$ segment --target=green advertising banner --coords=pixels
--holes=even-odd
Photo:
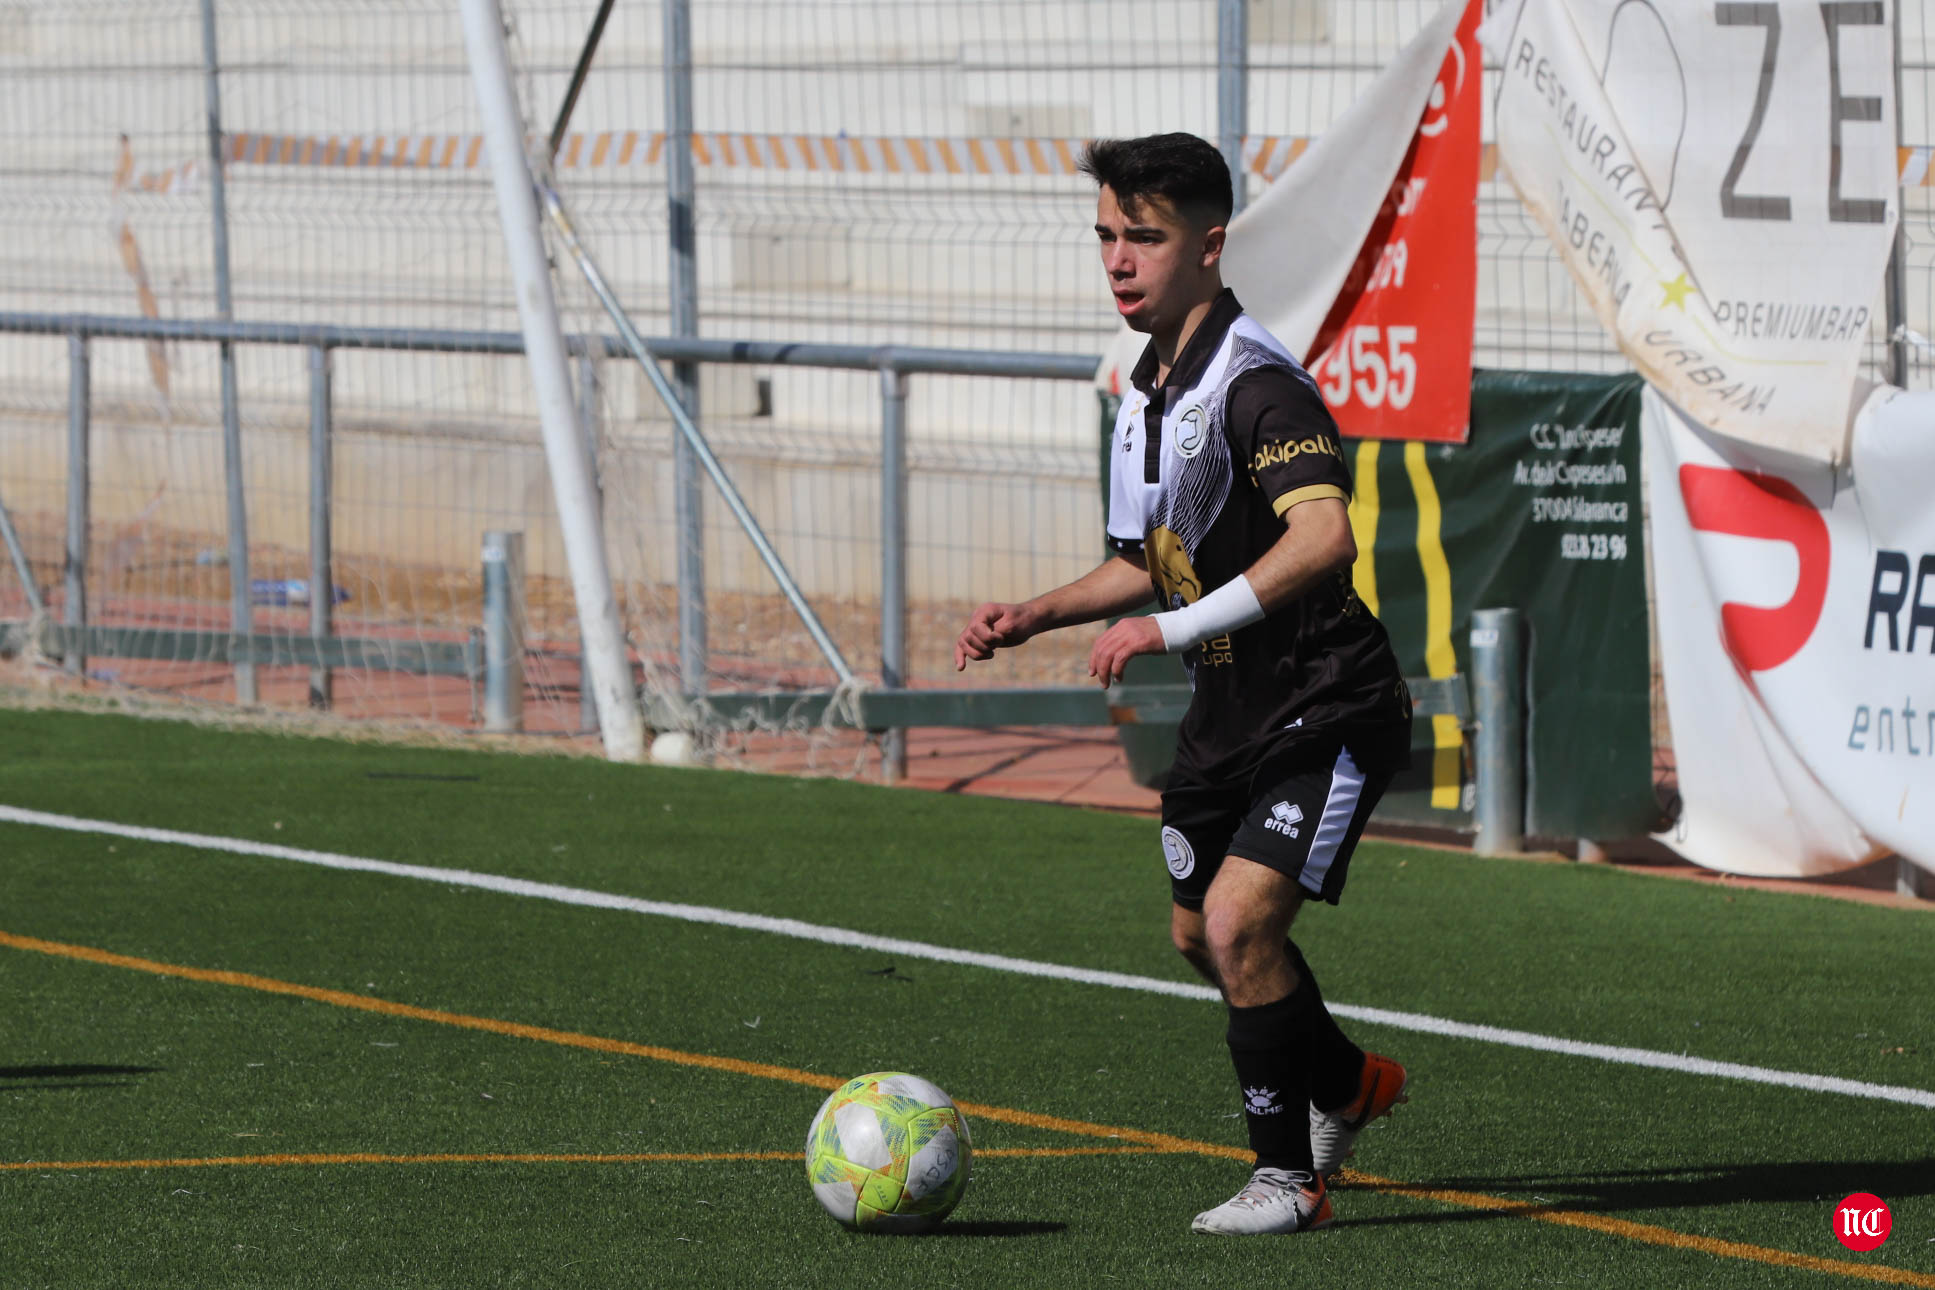
[[[1359,538],[1358,589],[1388,628],[1407,676],[1469,674],[1469,625],[1474,609],[1517,607],[1526,621],[1526,832],[1533,835],[1603,839],[1644,834],[1658,816],[1652,781],[1649,628],[1645,583],[1639,427],[1641,381],[1637,377],[1479,371],[1473,377],[1471,442],[1457,448],[1363,441],[1350,444],[1357,488],[1351,516]],[[1469,827],[1470,801],[1457,719],[1443,716],[1420,722],[1412,777],[1387,797],[1381,815],[1399,821]]]
[[[1517,607],[1526,621],[1526,832],[1537,836],[1606,839],[1646,834],[1659,815],[1652,780],[1649,626],[1645,587],[1639,424],[1639,377],[1480,371],[1473,374],[1470,443],[1458,445],[1356,440],[1346,443],[1355,481],[1352,519],[1358,540],[1357,588],[1389,630],[1407,677],[1469,675],[1469,623],[1474,609]],[[1379,818],[1460,830],[1472,828],[1468,734],[1453,715],[1418,719],[1412,771],[1386,795]],[[1164,767],[1173,748],[1173,728],[1123,727],[1134,770],[1147,783]],[[1175,660],[1158,658],[1131,681],[1179,678]]]

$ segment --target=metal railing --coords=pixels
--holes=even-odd
[[[310,663],[312,705],[330,705],[332,667],[373,665],[426,674],[475,676],[481,654],[474,642],[349,641],[335,636],[332,618],[332,425],[331,350],[350,349],[514,355],[525,351],[521,333],[200,320],[167,320],[91,315],[0,312],[0,333],[64,336],[68,339],[69,383],[67,505],[62,622],[44,633],[41,642],[78,676],[90,652],[228,663],[238,670],[238,700],[253,702],[243,668]],[[112,339],[303,347],[309,352],[309,635],[301,639],[255,633],[247,606],[228,632],[102,628],[89,623],[87,576],[89,532],[90,340]],[[643,342],[651,357],[671,362],[794,366],[878,372],[881,398],[881,678],[885,692],[903,692],[908,678],[908,594],[905,543],[908,480],[907,427],[908,376],[930,374],[1088,381],[1099,359],[1084,355],[657,337]],[[242,455],[223,455],[228,514],[244,521],[230,531],[231,580],[250,587]],[[585,359],[633,357],[632,347],[618,335],[568,335],[567,349]],[[769,546],[768,568],[810,629],[819,628],[809,604]],[[742,503],[733,513],[748,537],[765,547],[756,522]],[[988,694],[982,700],[1013,724],[1025,710]],[[27,565],[9,524],[0,526],[17,569]],[[897,756],[889,755],[890,774],[905,763],[894,722]],[[680,523],[698,525],[697,508],[683,508]],[[834,652],[827,659],[843,677],[848,670]],[[972,715],[974,699],[963,694],[961,714]],[[697,531],[680,535],[681,544],[699,544]],[[811,632],[826,651],[828,638],[821,628]],[[681,657],[694,652],[682,638]]]
[[[329,707],[335,668],[379,669],[482,680],[486,653],[477,631],[461,642],[340,638],[333,623],[332,474],[333,403],[330,351],[348,349],[517,355],[524,351],[521,333],[200,320],[163,320],[91,315],[0,312],[0,333],[66,336],[70,364],[63,621],[45,626],[35,643],[80,675],[90,654],[265,666],[310,666],[310,704]],[[156,340],[305,347],[309,354],[309,619],[307,636],[96,625],[88,617],[90,340]],[[711,719],[727,722],[831,721],[895,734],[910,726],[1098,725],[1178,722],[1188,702],[1188,687],[1172,685],[909,690],[906,561],[908,377],[916,373],[1089,381],[1098,360],[1086,355],[655,337],[644,342],[652,357],[673,362],[799,366],[878,372],[882,407],[880,465],[883,535],[880,577],[881,683],[842,705],[833,692],[689,693],[679,700],[648,695],[648,721],[663,728],[691,720],[679,703],[703,702]],[[1410,678],[1420,716],[1471,714],[1462,678]],[[585,362],[632,356],[620,336],[572,334],[566,346]],[[38,605],[37,590],[10,522],[0,528],[32,604]],[[225,484],[231,506],[243,509],[242,461],[225,455]],[[26,645],[24,624],[0,626],[0,650]],[[904,744],[889,737],[888,777],[903,771]],[[247,580],[249,554],[245,544],[228,554]],[[775,579],[788,579],[783,565],[774,565]]]

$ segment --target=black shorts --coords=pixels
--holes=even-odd
[[[1309,895],[1335,905],[1340,900],[1351,856],[1369,816],[1396,772],[1408,761],[1408,727],[1364,738],[1312,737],[1267,756],[1250,776],[1240,781],[1210,782],[1179,763],[1162,795],[1162,848],[1171,879],[1174,903],[1198,911],[1225,855],[1234,855],[1265,865],[1297,881]]]

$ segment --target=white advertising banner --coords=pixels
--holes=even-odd
[[[1876,391],[1855,420],[1848,461],[1833,467],[1767,453],[1714,434],[1649,387],[1643,409],[1660,650],[1683,807],[1676,829],[1661,839],[1696,863],[1735,873],[1792,876],[1836,872],[1892,851],[1935,870],[1935,504],[1935,394]]]
[[[1898,215],[1891,0],[1766,0],[1659,4],[1626,0],[1505,0],[1487,20],[1479,35],[1501,70],[1494,120],[1501,164],[1610,332],[1643,374],[1702,425],[1740,440],[1830,463],[1844,461],[1858,373]]]

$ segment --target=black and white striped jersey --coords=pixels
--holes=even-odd
[[[1232,291],[1222,292],[1158,387],[1153,345],[1135,367],[1114,427],[1107,539],[1118,552],[1141,551],[1163,609],[1189,604],[1247,570],[1282,536],[1300,503],[1327,498],[1349,501],[1351,480],[1337,427],[1311,378],[1277,339],[1243,311]],[[1196,694],[1181,729],[1178,756],[1206,774],[1241,773],[1274,749],[1310,734],[1410,721],[1410,702],[1385,630],[1357,596],[1346,569],[1250,626],[1195,647],[1183,655]]]

